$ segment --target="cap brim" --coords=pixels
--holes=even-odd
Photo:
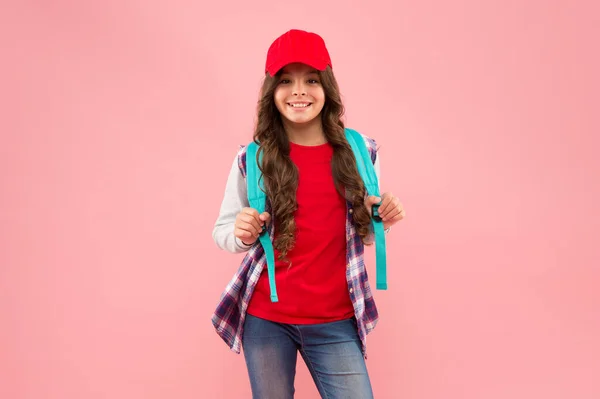
[[[320,71],[324,71],[328,65],[326,61],[318,60],[295,59],[289,61],[277,63],[272,65],[268,67],[267,71],[271,76],[275,76],[281,69],[287,65],[294,63],[300,63],[305,64]]]

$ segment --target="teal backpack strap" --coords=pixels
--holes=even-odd
[[[246,159],[246,175],[248,199],[251,207],[257,210],[260,214],[265,212],[266,200],[266,194],[264,190],[264,182],[261,178],[261,174],[257,164],[258,143],[252,142],[247,146]],[[274,248],[268,230],[266,228],[259,234],[259,240],[262,246],[266,256],[268,277],[269,281],[271,302],[278,302],[278,298],[276,290]],[[259,158],[262,163],[262,151]]]
[[[347,139],[354,153],[357,163],[359,173],[366,187],[367,194],[380,197],[377,175],[367,147],[361,134],[354,130],[346,128],[345,131]],[[378,213],[379,203],[373,206],[372,214],[373,216],[372,220],[373,230],[375,235],[376,253],[376,288],[380,290],[387,290],[386,245],[385,234],[383,223]]]

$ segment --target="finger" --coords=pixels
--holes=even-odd
[[[238,225],[241,226],[248,226],[247,230],[254,232],[258,232],[262,231],[262,227],[259,223],[254,217],[247,215],[241,215]]]
[[[248,207],[246,207],[242,209],[242,212],[246,214],[253,215],[259,216],[258,215],[258,211],[256,209]]]
[[[258,227],[256,228],[260,228],[262,222],[259,218],[259,215],[257,210],[253,208],[246,207],[242,209],[241,214],[242,215],[246,215],[251,217],[255,219]],[[249,220],[245,217],[244,216],[243,220],[247,221]]]
[[[405,211],[402,204],[399,201],[398,203],[397,208],[399,211],[401,216],[400,219],[404,218],[405,214]]]
[[[387,214],[388,212],[394,208],[393,202],[394,198],[394,197],[387,196],[383,199],[382,203],[379,208],[379,211],[382,216]]]
[[[258,220],[253,216],[246,214],[241,214],[238,219],[241,222],[247,223],[253,225],[256,230],[260,230],[262,228],[261,225],[262,222]]]
[[[261,232],[266,230],[267,228],[267,224],[269,223],[270,219],[270,215],[268,212],[264,212],[259,215],[259,220]]]
[[[255,224],[244,221],[239,221],[236,225],[236,227],[250,232],[255,235],[260,232],[260,231],[259,227],[258,229]]]
[[[259,219],[266,224],[268,224],[270,222],[271,216],[268,212],[263,212],[263,213],[259,215]]]
[[[262,226],[264,226],[264,222],[261,218],[261,215],[269,213],[263,212],[263,214],[259,214],[257,210],[252,208],[246,208],[249,210],[247,214],[251,215],[256,221],[259,227],[257,228],[262,229]]]
[[[396,222],[401,220],[405,217],[406,213],[401,204],[396,208],[397,211],[393,213],[390,214],[387,219],[389,221],[394,221]]]
[[[397,213],[401,211],[401,206],[398,198],[396,197],[392,197],[388,203],[387,202],[384,211],[383,209],[382,215],[386,217],[388,219],[392,217]]]
[[[242,213],[250,216],[254,218],[260,223],[259,214],[257,210],[253,208],[243,208],[242,211]]]
[[[247,243],[248,244],[252,243],[256,240],[256,236],[249,231],[238,228],[235,228],[234,235],[241,240]]]
[[[399,216],[400,214],[401,216],[401,210],[398,209],[398,208],[394,208],[383,217],[382,218],[383,221],[388,221],[393,220]]]
[[[378,203],[381,202],[381,198],[376,196],[368,196],[366,200],[365,201],[365,205],[369,208]]]

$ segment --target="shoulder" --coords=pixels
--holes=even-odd
[[[246,176],[246,161],[247,145],[240,145],[238,150],[237,152],[237,156],[238,166],[243,177],[245,178]]]
[[[367,135],[352,129],[353,130],[361,135],[368,150],[370,154],[372,162],[375,163],[377,156],[377,143],[375,139]]]

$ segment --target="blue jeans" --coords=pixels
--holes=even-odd
[[[284,324],[268,321],[248,314],[245,321],[242,343],[251,385],[253,399],[286,399],[294,397],[294,381],[296,370],[297,355],[299,351],[310,372],[322,398],[331,399],[366,399],[373,398],[372,390],[354,318],[336,322],[306,325]]]

